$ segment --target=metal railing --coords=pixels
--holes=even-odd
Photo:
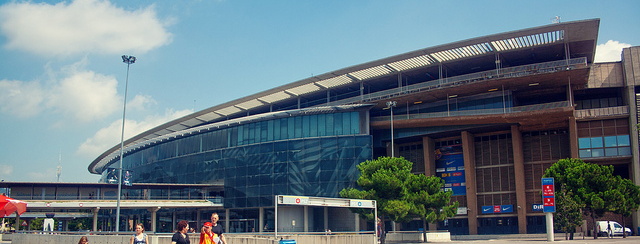
[[[574,115],[575,119],[584,119],[601,117],[610,116],[625,116],[629,115],[629,106],[618,106],[616,107],[609,107],[601,108],[587,109],[575,110]]]
[[[118,196],[114,195],[99,195],[95,196],[81,195],[34,195],[12,194],[11,197],[16,199],[23,200],[49,201],[54,200],[58,200],[63,201],[67,200],[71,201],[80,200],[87,201],[96,200],[100,201],[107,200],[116,200]],[[124,200],[206,200],[210,201],[214,203],[222,203],[223,197],[214,196],[184,195],[150,195],[146,196],[142,195],[123,195],[122,198]]]
[[[556,102],[523,106],[502,108],[486,109],[469,110],[455,111],[449,111],[428,113],[408,114],[398,114],[394,115],[394,120],[418,119],[427,118],[437,118],[446,117],[465,116],[478,115],[501,114],[513,113],[531,111],[536,111],[571,106],[568,101],[562,101],[560,102]],[[382,116],[378,117],[372,117],[370,121],[386,121],[390,120],[390,116]]]
[[[363,95],[322,104],[322,106],[329,105],[329,106],[365,102],[384,99],[419,92],[453,87],[477,82],[502,78],[511,78],[563,71],[574,69],[587,66],[587,58],[578,58],[541,63],[512,67],[480,72],[430,81],[411,85]]]

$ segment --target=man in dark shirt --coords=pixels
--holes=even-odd
[[[223,234],[223,229],[221,225],[219,224],[218,223],[219,217],[217,213],[212,213],[211,217],[212,229],[211,229],[213,233],[217,234],[220,240],[219,241],[213,240],[218,244],[227,244],[227,243]]]

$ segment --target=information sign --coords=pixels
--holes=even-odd
[[[282,199],[284,204],[291,204],[304,205],[308,205],[309,203],[309,197],[293,196],[283,196],[283,198]]]
[[[350,207],[365,207],[370,208],[374,207],[374,204],[372,200],[350,200]]]
[[[542,178],[543,200],[543,212],[555,212],[555,195],[554,182],[554,178]]]

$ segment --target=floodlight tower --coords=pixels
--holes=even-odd
[[[391,129],[391,157],[394,157],[394,150],[395,152],[394,145],[394,134],[393,115],[393,107],[396,107],[397,104],[396,101],[388,101],[386,104],[388,109],[389,108],[390,108],[390,112],[391,116],[390,115]]]
[[[122,186],[123,164],[124,135],[125,120],[126,110],[126,106],[128,87],[128,81],[130,65],[136,62],[136,57],[132,56],[123,55],[122,58],[123,62],[127,64],[127,68],[125,85],[125,89],[123,107],[122,125],[121,132],[120,155],[118,171],[118,178],[117,182],[118,186],[117,202],[116,215],[115,231],[119,233],[120,215],[120,204],[122,192]]]

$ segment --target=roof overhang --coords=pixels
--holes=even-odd
[[[148,141],[203,125],[226,120],[231,116],[237,116],[241,114],[249,114],[251,110],[272,106],[279,102],[299,98],[308,94],[325,92],[330,89],[352,84],[366,82],[385,76],[395,75],[401,72],[407,72],[435,65],[454,65],[458,63],[470,62],[481,57],[489,58],[498,55],[505,55],[509,53],[516,55],[520,54],[525,55],[530,49],[541,49],[560,46],[565,47],[569,58],[580,57],[587,57],[587,63],[592,63],[594,58],[600,19],[595,19],[560,23],[474,38],[418,50],[373,61],[353,66],[311,77],[208,108],[163,124],[135,136],[125,141],[126,148],[138,144],[143,144]],[[96,174],[100,173],[98,169],[103,167],[106,159],[113,159],[114,155],[120,149],[118,144],[102,154],[91,163],[88,168],[90,172]]]

